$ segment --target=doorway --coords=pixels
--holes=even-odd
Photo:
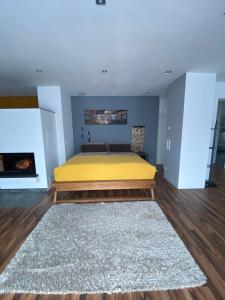
[[[213,160],[216,167],[220,169],[224,169],[225,167],[225,99],[221,99],[223,100],[219,100],[218,104],[217,117],[217,126],[215,140],[215,145],[214,158]]]

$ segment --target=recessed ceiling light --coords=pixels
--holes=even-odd
[[[40,73],[44,72],[40,69],[36,69],[35,72]]]
[[[106,4],[106,0],[96,0],[96,4],[99,5],[105,5]]]
[[[167,75],[171,74],[172,72],[172,70],[166,70],[164,73]]]

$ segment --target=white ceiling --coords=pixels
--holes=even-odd
[[[34,93],[36,85],[59,85],[67,89],[72,96],[83,92],[89,95],[147,95],[155,95],[162,94],[170,83],[185,72],[216,72],[219,81],[225,80],[225,0],[106,0],[106,6],[96,6],[95,0],[0,0],[0,94],[24,93],[29,94]],[[163,71],[170,70],[174,71],[169,75],[165,75]],[[43,69],[42,73],[35,72],[36,69]],[[108,69],[107,73],[103,74],[102,69]]]

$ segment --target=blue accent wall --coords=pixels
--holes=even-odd
[[[116,97],[112,96],[108,96],[76,97],[76,96],[72,98],[72,109],[73,125],[75,149],[75,153],[80,152],[80,145],[83,143],[87,143],[87,132],[90,131],[91,135],[91,142],[103,142],[101,143],[120,142],[131,143],[131,127],[134,125],[145,125],[145,152],[147,152],[149,156],[149,162],[156,163],[157,142],[158,124],[159,102],[159,97],[147,97],[141,96],[137,97],[121,96]],[[87,109],[91,109],[128,110],[128,121],[127,125],[85,125],[84,112]],[[84,139],[81,138],[81,127],[84,127]]]

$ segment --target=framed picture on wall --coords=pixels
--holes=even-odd
[[[85,110],[85,124],[88,125],[126,125],[127,123],[127,110]]]

